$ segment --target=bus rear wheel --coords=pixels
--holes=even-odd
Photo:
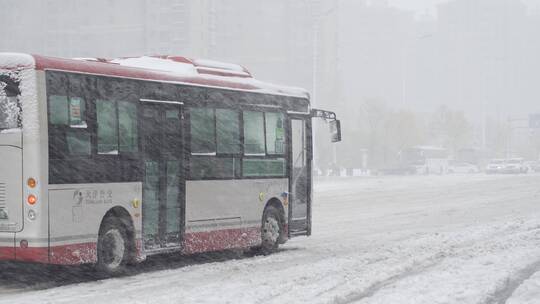
[[[282,233],[283,225],[279,210],[272,206],[268,206],[265,210],[263,216],[263,220],[262,224],[261,233],[262,242],[260,250],[262,254],[269,254],[275,252],[278,248],[280,237]]]
[[[101,273],[107,275],[119,275],[125,272],[129,254],[129,246],[126,230],[120,222],[111,218],[107,218],[103,224],[99,237],[97,247],[97,260],[96,269]]]

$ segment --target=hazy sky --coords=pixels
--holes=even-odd
[[[417,11],[419,13],[427,12],[431,14],[435,13],[435,8],[438,3],[446,2],[448,0],[389,0],[389,3],[395,6],[406,9],[411,10]]]
[[[436,5],[440,3],[448,2],[450,0],[388,0],[389,3],[394,6],[409,10],[414,10],[419,14],[426,13],[434,15],[436,14]],[[525,3],[530,7],[534,9],[540,9],[540,0],[521,0]]]

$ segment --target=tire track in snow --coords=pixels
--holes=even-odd
[[[449,244],[447,248],[442,248],[438,253],[419,262],[415,261],[404,270],[392,275],[386,279],[375,282],[367,287],[340,297],[339,296],[332,302],[339,304],[354,303],[373,296],[382,289],[392,286],[400,281],[414,276],[418,276],[430,271],[446,260],[467,256],[476,251],[471,257],[481,256],[483,247],[482,244],[493,242],[494,237],[498,237],[495,245],[505,249],[505,242],[506,238],[513,238],[516,234],[520,234],[524,233],[521,226],[513,224],[502,227],[496,226],[489,228],[494,228],[486,233],[465,241]],[[533,275],[540,265],[540,261],[531,265],[526,268],[527,272],[517,277],[511,282],[516,282],[517,286],[509,285],[499,293],[494,294],[490,299],[502,299],[502,302],[496,301],[486,301],[485,304],[497,303],[503,303],[512,293],[522,281]],[[530,232],[537,229],[527,229],[526,233]],[[448,238],[452,239],[451,234]]]
[[[423,263],[427,260],[419,261],[421,262],[415,261],[410,265],[406,266],[405,270],[392,275],[386,279],[374,282],[366,288],[358,291],[352,292],[344,296],[336,298],[333,303],[336,304],[343,304],[354,303],[366,298],[368,298],[374,295],[379,291],[394,284],[403,279],[414,276],[419,275],[432,269],[443,262],[447,257],[454,255],[458,255],[458,253],[448,254],[450,253],[442,251],[427,259],[428,263]],[[465,243],[471,243],[475,241],[469,241]],[[466,246],[460,248],[465,250]]]
[[[374,285],[371,289],[364,292],[360,292],[350,301],[341,303],[362,302],[366,298],[367,302],[384,303],[395,303],[395,290],[406,290],[410,288],[408,296],[421,294],[424,287],[429,289],[437,287],[429,285],[418,285],[423,281],[433,282],[440,281],[441,277],[434,276],[428,271],[435,271],[435,275],[450,270],[458,269],[456,274],[471,265],[467,261],[477,261],[471,264],[483,265],[481,259],[486,255],[486,249],[498,250],[490,253],[497,255],[507,251],[511,252],[521,248],[531,251],[531,248],[538,248],[539,243],[538,234],[538,225],[533,223],[534,229],[518,220],[521,226],[513,224],[507,226],[501,231],[493,231],[498,237],[494,239],[488,237],[473,243],[471,246],[458,248],[459,250],[447,255],[437,263],[418,271],[414,271],[409,275],[398,275],[386,281]],[[526,266],[520,271],[512,270],[509,278],[493,292],[480,296],[482,300],[478,301],[470,299],[466,300],[458,297],[438,303],[471,303],[492,304],[505,303],[522,282],[532,276],[540,267],[540,260]],[[447,290],[451,290],[451,294],[458,292],[450,282],[443,281],[443,285],[438,287]],[[421,300],[416,298],[417,303],[434,303],[434,298]],[[385,291],[382,296],[377,296],[379,291],[391,286],[392,288]],[[521,240],[518,245],[508,245],[511,240]],[[468,288],[484,288],[491,286],[486,284]],[[473,277],[465,276],[461,273],[465,283]],[[411,280],[406,280],[414,275],[419,277],[412,280],[414,285],[411,285]],[[503,263],[501,272],[509,272]],[[493,276],[493,282],[497,284],[500,280]],[[438,264],[444,264],[439,270]],[[445,294],[439,294],[437,298]],[[372,296],[376,298],[370,300]],[[389,295],[394,297],[387,298]]]
[[[334,303],[337,304],[344,304],[353,303],[358,301],[364,298],[367,298],[372,296],[382,289],[393,284],[398,281],[403,279],[407,277],[416,275],[426,271],[443,261],[441,260],[434,261],[428,264],[420,265],[422,264],[414,265],[416,264],[411,265],[409,269],[401,273],[399,273],[390,277],[386,280],[377,282],[373,284],[366,289],[358,292],[354,292],[349,294],[342,299],[336,299]]]
[[[510,298],[513,294],[524,282],[532,277],[536,273],[540,270],[540,260],[535,262],[522,269],[511,277],[509,277],[504,285],[493,293],[487,296],[487,299],[481,304],[505,304]]]

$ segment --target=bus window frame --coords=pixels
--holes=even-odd
[[[241,172],[242,155],[244,148],[242,143],[243,139],[243,117],[242,110],[236,105],[228,107],[212,103],[205,102],[195,103],[191,102],[185,105],[185,136],[184,149],[188,152],[185,153],[187,158],[186,167],[186,180],[190,180],[194,181],[199,180],[229,180],[238,179],[240,174],[236,171],[237,167],[233,167],[234,171],[233,177],[212,177],[194,178],[192,175],[192,159],[210,158],[212,160],[220,158],[225,158],[237,159],[240,163],[240,168],[237,170]],[[214,137],[214,141],[215,153],[204,153],[192,152],[191,147],[192,132],[191,131],[191,110],[196,108],[212,109],[213,114]],[[219,153],[217,149],[217,122],[216,109],[220,109],[231,110],[237,112],[239,117],[239,134],[240,148],[239,153]]]
[[[266,117],[265,113],[279,113],[283,114],[284,124],[285,143],[288,147],[288,134],[289,130],[287,122],[288,116],[286,109],[278,107],[252,104],[242,105],[238,103],[228,106],[215,102],[202,101],[204,102],[187,102],[185,106],[186,108],[185,114],[186,124],[185,149],[187,149],[186,157],[190,158],[186,161],[186,179],[191,181],[206,180],[236,180],[289,178],[289,174],[287,146],[282,154],[268,154],[266,147]],[[190,121],[192,108],[209,108],[214,110],[214,125],[216,132],[214,143],[216,150],[215,155],[204,155],[191,152],[191,125]],[[222,109],[233,110],[239,113],[240,153],[219,153],[217,150],[217,128],[216,109]],[[235,168],[235,172],[234,177],[215,177],[193,178],[191,172],[192,167],[191,158],[206,158],[204,157],[219,158],[236,158],[239,162],[239,167]],[[264,142],[265,153],[260,155],[246,155],[244,142],[245,138],[244,133],[244,111],[263,112]],[[246,176],[243,174],[244,166],[244,159],[259,159],[274,160],[283,159],[285,165],[283,175],[274,175]]]
[[[91,103],[88,98],[83,89],[79,88],[75,89],[75,84],[72,84],[73,79],[85,77],[81,75],[59,72],[53,72],[53,75],[58,75],[65,83],[57,83],[53,86],[49,84],[49,77],[47,80],[47,116],[48,136],[49,142],[53,138],[56,143],[58,139],[64,137],[63,153],[58,153],[58,147],[49,145],[49,159],[70,161],[71,160],[89,160],[93,158],[93,133],[90,124],[91,119],[90,106]],[[68,150],[67,136],[69,131],[77,133],[87,132],[90,142],[90,154],[71,154]],[[66,98],[67,124],[54,124],[50,122],[51,112],[50,96],[62,96]],[[70,120],[70,99],[73,97],[79,98],[84,101],[85,111],[83,119],[86,124],[85,128],[71,125]]]
[[[276,107],[271,105],[251,105],[241,106],[242,115],[241,126],[242,124],[241,131],[243,136],[244,126],[243,111],[248,111],[263,112],[264,141],[264,147],[265,151],[264,155],[246,155],[243,148],[242,151],[242,155],[240,179],[270,179],[289,178],[291,170],[288,166],[289,159],[287,151],[289,143],[289,134],[288,115],[287,110],[280,107]],[[266,127],[266,112],[273,113],[282,113],[284,120],[284,127],[285,141],[287,146],[285,150],[282,154],[268,154],[266,140],[267,140]],[[285,163],[285,171],[283,175],[274,175],[252,176],[245,176],[243,173],[244,159],[265,159],[272,160],[283,159]],[[244,147],[244,138],[242,135],[242,147]]]

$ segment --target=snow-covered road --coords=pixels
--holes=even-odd
[[[0,264],[0,303],[284,303],[540,303],[540,242],[540,175],[507,176],[456,175],[424,177],[345,178],[320,180],[315,183],[314,228],[312,237],[291,239],[277,254],[269,256],[243,257],[231,252],[187,257],[152,258],[142,265],[130,276],[105,280],[95,280],[84,270],[68,268],[53,271],[37,266],[14,266],[8,263]]]

